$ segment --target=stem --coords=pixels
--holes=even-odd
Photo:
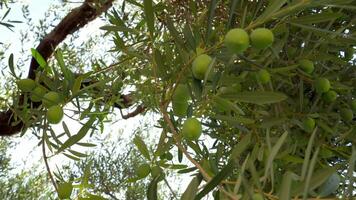
[[[177,200],[178,200],[178,198],[176,194],[171,187],[168,182],[166,178],[164,178],[164,180],[165,184],[166,184],[173,195],[173,197]]]

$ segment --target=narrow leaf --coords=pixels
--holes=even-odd
[[[157,186],[159,181],[159,177],[155,177],[149,184],[148,186],[147,195],[147,199],[150,200],[155,200],[159,199],[157,197]]]
[[[31,52],[33,57],[42,68],[46,68],[47,64],[47,63],[40,53],[35,49],[33,48],[31,48]]]
[[[288,135],[288,131],[284,132],[282,136],[279,138],[277,142],[273,147],[268,157],[267,162],[265,169],[265,173],[264,176],[266,179],[268,171],[272,165],[273,161],[277,154],[279,150],[282,146],[284,142]]]
[[[235,159],[230,159],[227,165],[225,165],[221,171],[215,176],[211,179],[201,192],[200,192],[196,195],[195,200],[198,200],[202,198],[211,191],[218,185],[219,185],[221,181],[227,177],[232,172],[236,165],[235,163]]]
[[[89,119],[78,132],[77,134],[72,136],[66,141],[64,143],[58,150],[57,153],[59,153],[75,144],[81,140],[87,133],[92,126],[92,125],[96,119],[97,118],[93,117]]]
[[[181,200],[194,200],[196,193],[197,195],[199,184],[200,186],[200,182],[198,178],[196,177],[194,177],[189,184],[184,192],[181,197]]]
[[[143,1],[144,5],[144,9],[145,17],[148,28],[149,31],[152,39],[153,39],[154,33],[155,32],[154,27],[154,16],[153,5],[153,1],[151,0],[145,0]]]
[[[136,135],[133,141],[136,146],[140,152],[146,159],[150,160],[150,156],[149,151],[146,145],[140,136]]]
[[[225,94],[221,95],[221,97],[238,101],[248,103],[261,104],[265,104],[276,103],[284,100],[288,98],[287,97],[285,94],[279,92],[261,91],[257,91],[255,92],[242,92],[234,94]]]

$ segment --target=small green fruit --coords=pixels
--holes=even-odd
[[[46,88],[42,86],[38,86],[32,91],[31,96],[31,101],[36,102],[40,102],[43,98],[43,97],[47,92]]]
[[[314,66],[313,62],[307,59],[303,59],[299,61],[299,67],[306,73],[311,74],[314,70]]]
[[[352,99],[351,105],[351,109],[356,112],[356,99],[354,99],[353,101]]]
[[[176,88],[172,97],[173,100],[177,101],[184,102],[188,100],[189,100],[190,96],[190,93],[188,88],[187,85],[183,84],[178,84]]]
[[[340,114],[341,118],[345,121],[351,121],[353,118],[353,111],[350,109],[344,108],[340,110]]]
[[[62,120],[64,113],[62,108],[58,105],[53,105],[55,106],[51,106],[47,111],[46,116],[49,123],[53,124],[57,124]]]
[[[247,49],[249,45],[249,38],[248,34],[245,30],[238,28],[234,28],[236,29],[231,29],[225,36],[224,43],[227,48],[233,53],[241,53]]]
[[[46,93],[43,97],[42,102],[45,107],[51,107],[51,106],[59,104],[61,102],[61,98],[59,93],[51,91],[51,92]]]
[[[264,200],[263,196],[261,195],[262,194],[257,193],[253,194],[252,199],[253,200]]]
[[[321,94],[326,92],[329,91],[329,90],[331,86],[329,80],[325,78],[318,78],[315,82],[314,88],[315,87],[317,93]]]
[[[304,119],[303,124],[303,129],[308,132],[314,131],[313,130],[315,126],[315,120],[313,118],[307,117],[308,118]]]
[[[67,182],[62,182],[64,183],[59,183],[58,186],[58,197],[61,199],[69,199],[71,195],[73,188],[72,184]]]
[[[336,173],[334,173],[320,186],[319,191],[319,196],[321,197],[325,197],[333,193],[337,190],[339,186],[341,181],[340,176]]]
[[[322,98],[324,101],[329,103],[334,102],[337,98],[337,93],[335,91],[331,90],[327,91],[329,92],[323,93]]]
[[[175,115],[179,117],[185,117],[187,114],[188,109],[189,105],[188,102],[178,102],[173,100],[172,102],[172,106],[174,115]]]
[[[259,71],[258,70],[257,76],[258,80],[263,84],[265,84],[269,82],[270,82],[271,78],[269,72],[267,70],[263,69]]]
[[[151,173],[152,177],[154,178],[158,177],[158,181],[159,181],[163,180],[165,176],[164,172],[162,168],[158,166],[154,166],[153,168],[152,166]]]
[[[197,56],[193,62],[192,64],[192,68],[193,74],[196,79],[203,80],[205,77],[205,75],[212,60],[212,59],[209,55],[205,54],[200,54],[202,55]]]
[[[34,80],[30,79],[20,79],[22,80],[18,80],[17,83],[19,89],[23,92],[31,92],[36,86],[36,84]]]
[[[165,155],[165,158],[168,160],[172,160],[173,159],[173,155],[169,152],[168,151]]]
[[[164,159],[168,160],[172,160],[173,159],[173,155],[169,152],[162,154],[160,157],[161,160],[165,160]]]
[[[200,136],[202,132],[202,128],[201,124],[197,119],[193,118],[189,118],[184,122],[182,130],[182,134],[185,139],[190,141],[199,139]]]
[[[264,28],[258,28],[253,31],[252,32],[250,36],[252,46],[258,49],[262,49],[266,48],[272,44],[274,40],[274,36],[272,31],[268,29]]]
[[[151,169],[149,164],[145,163],[143,164],[141,164],[137,169],[137,177],[141,179],[147,177],[150,173]]]

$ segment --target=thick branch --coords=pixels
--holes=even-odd
[[[135,110],[124,115],[121,110],[120,108],[120,112],[123,119],[129,119],[129,118],[137,116],[139,114],[144,112],[146,108],[144,105],[141,105],[137,106]]]
[[[69,35],[73,33],[81,28],[88,23],[96,18],[101,14],[109,9],[112,5],[113,0],[108,0],[107,2],[97,7],[91,2],[96,2],[92,0],[86,0],[82,5],[72,10],[68,15],[64,17],[58,25],[48,34],[44,37],[36,49],[42,56],[46,60],[51,56],[57,46]],[[32,58],[28,75],[28,77],[34,79],[35,77],[35,71],[39,65],[36,60]]]
[[[88,23],[96,18],[111,7],[114,0],[107,0],[105,3],[99,4],[97,0],[85,0],[85,2],[80,6],[74,9],[65,17],[61,21],[52,31],[43,38],[39,44],[36,49],[42,56],[46,61],[52,55],[56,47],[69,35],[73,33],[81,28]],[[24,128],[24,123],[20,122],[14,126],[11,124],[16,121],[13,116],[14,114],[10,109],[0,113],[0,136],[7,136],[16,134]],[[35,79],[35,72],[39,65],[36,60],[32,58],[28,75],[28,78]]]

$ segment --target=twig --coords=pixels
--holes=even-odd
[[[139,105],[139,107],[138,105],[134,111],[124,115],[121,108],[120,109],[120,113],[123,119],[128,119],[132,117],[134,117],[141,113],[145,111],[146,107],[143,105]]]
[[[164,180],[165,184],[166,184],[173,195],[173,197],[177,200],[178,200],[178,198],[176,194],[171,187],[166,178],[164,178]]]

